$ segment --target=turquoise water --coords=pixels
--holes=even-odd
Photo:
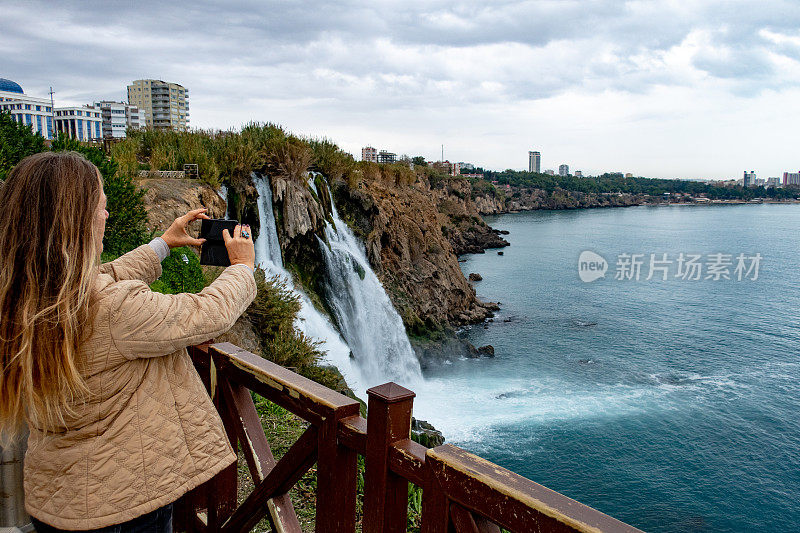
[[[449,440],[555,490],[648,531],[800,531],[800,327],[797,316],[800,305],[800,205],[745,205],[741,206],[659,207],[509,214],[486,220],[494,227],[511,231],[503,257],[492,252],[464,257],[463,272],[479,272],[484,280],[475,284],[480,298],[501,302],[502,308],[493,324],[474,326],[463,334],[475,345],[493,344],[496,359],[463,360],[427,370],[430,391],[419,396],[420,409],[450,436]],[[757,280],[748,279],[734,280],[685,280],[673,277],[678,267],[672,264],[668,280],[646,279],[651,252],[675,260],[679,254],[701,254],[704,267],[710,253],[762,255]],[[587,284],[578,278],[578,256],[586,249],[602,255],[610,264],[605,278]],[[645,254],[640,281],[613,279],[619,254]]]

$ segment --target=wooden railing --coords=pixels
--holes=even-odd
[[[426,533],[499,532],[501,527],[512,532],[633,532],[639,530],[450,444],[428,449],[409,439],[414,393],[392,382],[368,390],[368,419],[359,416],[360,403],[231,344],[225,343],[194,347],[189,351],[222,417],[230,442],[239,445],[256,488],[237,506],[237,465],[233,465],[188,495],[177,505],[176,522],[188,531],[249,532],[260,520],[268,518],[275,532],[302,532],[287,492],[316,462],[317,466],[316,532],[349,533],[356,531],[357,510],[357,454],[365,457],[362,531],[366,533],[390,533],[406,531],[409,482],[422,488],[421,532]],[[250,393],[251,390],[309,422],[308,428],[278,462],[274,461]]]

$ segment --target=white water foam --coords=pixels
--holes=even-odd
[[[326,287],[328,291],[328,300],[333,310],[342,333],[352,350],[367,386],[379,385],[391,380],[411,389],[423,380],[419,363],[408,339],[402,320],[392,304],[382,285],[367,260],[363,246],[350,229],[339,216],[331,196],[332,213],[334,224],[326,224],[325,232],[328,243],[318,240],[326,265]]]

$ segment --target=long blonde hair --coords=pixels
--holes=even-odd
[[[6,439],[17,438],[25,422],[45,433],[60,431],[75,402],[86,398],[87,390],[77,355],[80,342],[88,332],[90,300],[99,256],[94,225],[102,189],[96,167],[79,154],[72,152],[46,152],[30,156],[18,163],[0,189],[0,210],[3,222],[0,227],[0,433]]]

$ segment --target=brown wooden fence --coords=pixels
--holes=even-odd
[[[409,439],[414,393],[392,382],[368,389],[368,419],[360,417],[358,402],[229,343],[194,347],[189,351],[219,410],[231,442],[239,444],[256,487],[243,502],[237,506],[237,464],[232,466],[189,495],[177,506],[176,519],[188,531],[247,532],[266,516],[277,533],[302,531],[287,492],[316,462],[317,466],[316,532],[347,533],[356,531],[357,455],[365,457],[363,516],[362,526],[364,533],[390,533],[406,531],[409,482],[422,487],[422,533],[499,532],[501,527],[514,532],[633,532],[639,530],[450,444],[428,449]],[[253,391],[309,422],[308,429],[278,462],[274,460],[249,391]]]

